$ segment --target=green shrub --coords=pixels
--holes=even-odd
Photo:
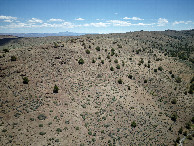
[[[147,83],[147,80],[144,80],[144,83]]]
[[[116,63],[118,63],[118,60],[116,59],[113,61]]]
[[[6,53],[10,51],[8,49],[4,49],[2,50]]]
[[[90,50],[86,49],[88,50],[84,51],[88,54],[90,54]]]
[[[98,45],[96,48],[97,51],[100,51],[100,47]]]
[[[177,119],[177,114],[175,113],[171,115],[171,119],[172,121],[176,121]]]
[[[45,120],[47,118],[44,114],[40,114],[37,118],[40,120]]]
[[[131,90],[130,86],[128,86],[128,90]]]
[[[96,62],[93,57],[92,63],[95,63]]]
[[[131,127],[135,128],[136,126],[136,122],[134,120],[131,124]]]
[[[23,80],[23,84],[28,84],[29,81],[27,77],[24,77]]]
[[[194,123],[194,117],[192,117],[191,121]]]
[[[118,82],[120,84],[124,83],[123,82],[122,79],[119,79]]]
[[[187,129],[191,129],[191,125],[193,125],[189,122],[185,124],[187,125],[185,126]]]
[[[164,69],[160,66],[159,65],[158,70],[162,71]]]
[[[183,132],[183,128],[181,127],[178,132],[180,134],[184,133]]]
[[[45,133],[47,132],[41,132],[38,134],[43,135],[47,134]]]
[[[58,128],[56,130],[58,133],[63,131],[61,130],[63,129]]]
[[[54,43],[54,48],[57,48],[58,46],[58,45],[55,41]]]
[[[59,88],[57,87],[59,86],[55,85],[53,91],[53,93],[58,93]]]
[[[186,131],[182,134],[185,136],[187,136],[187,131]]]
[[[107,58],[110,59],[110,55],[107,55]]]
[[[174,74],[171,74],[171,77],[174,78],[175,77]]]
[[[16,57],[15,56],[11,56],[11,61],[16,61]]]
[[[178,142],[179,144],[180,138],[179,136],[176,140],[177,144]]]
[[[114,71],[114,69],[111,65],[110,70],[113,71]]]
[[[84,64],[84,61],[81,57],[78,62],[80,64]]]
[[[101,60],[101,63],[104,64],[104,60]]]
[[[130,74],[129,73],[128,78],[132,79],[133,76]]]
[[[157,69],[154,69],[154,72],[157,72]]]
[[[118,69],[120,69],[120,65],[118,63],[116,67]]]
[[[174,99],[170,102],[173,104],[176,104],[177,103],[176,99]]]
[[[39,124],[39,127],[43,127],[43,124]]]

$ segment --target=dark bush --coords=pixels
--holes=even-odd
[[[63,131],[61,130],[63,129],[58,128],[56,130],[58,133]]]
[[[131,124],[131,127],[135,128],[136,126],[136,122],[134,120]]]
[[[120,69],[120,65],[118,63],[116,67],[118,69]]]
[[[164,69],[160,66],[159,65],[158,70],[162,71]]]
[[[6,53],[10,51],[8,49],[4,49],[2,50]]]
[[[47,134],[45,133],[47,132],[41,132],[38,134],[43,135]]]
[[[16,61],[16,57],[15,56],[11,56],[11,61]]]
[[[154,72],[157,72],[157,69],[154,69]]]
[[[86,49],[88,50],[84,51],[88,54],[90,54],[90,50]]]
[[[144,80],[144,83],[147,83],[147,80]]]
[[[110,70],[113,71],[114,71],[114,69],[111,65]]]
[[[129,77],[128,78],[132,79],[133,76],[131,74],[127,76]]]
[[[124,83],[123,82],[122,79],[119,79],[118,82],[120,84]]]
[[[180,138],[179,136],[176,140],[177,144],[178,142],[179,144]]]
[[[100,51],[100,47],[98,45],[96,48],[97,51]]]
[[[118,60],[116,59],[113,61],[116,63],[118,63]]]
[[[82,59],[83,58],[79,59],[78,63],[80,64],[84,64],[84,60]]]
[[[185,126],[187,129],[191,129],[191,125],[193,125],[189,122],[188,123],[187,122]]]
[[[107,58],[110,59],[110,55],[107,55]]]
[[[175,77],[173,73],[171,76],[173,79]]]
[[[177,113],[176,115],[175,113],[171,115],[171,119],[172,121],[176,121],[177,119]]]
[[[45,120],[47,118],[44,114],[40,114],[37,118],[40,120]]]
[[[183,132],[183,128],[181,127],[178,132],[180,134],[184,133]]]
[[[93,63],[97,62],[93,59],[92,62]]]
[[[55,85],[53,91],[53,93],[58,93],[59,88],[57,87],[59,86]]]
[[[29,81],[27,77],[24,77],[23,80],[23,84],[28,84]]]
[[[101,63],[104,64],[104,60],[101,60]]]
[[[170,102],[173,104],[176,104],[177,103],[176,99],[174,99]]]

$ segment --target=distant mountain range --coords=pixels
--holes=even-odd
[[[88,34],[90,33],[77,33],[71,32],[65,31],[67,32],[52,33],[0,33],[0,35],[9,35],[21,37],[39,37],[54,36],[78,36]]]

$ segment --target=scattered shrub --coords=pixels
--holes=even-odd
[[[186,131],[182,134],[185,136],[187,136],[187,131]]]
[[[104,60],[101,60],[101,63],[104,64]]]
[[[174,74],[171,74],[171,77],[174,78],[175,77]]]
[[[11,61],[16,61],[16,57],[15,56],[11,56]]]
[[[44,114],[40,114],[37,118],[40,120],[45,120],[47,118]]]
[[[54,48],[57,48],[58,46],[58,45],[55,41],[54,43]]]
[[[84,51],[88,54],[90,54],[90,50],[86,49],[88,50]]]
[[[10,51],[8,49],[4,49],[2,50],[6,53]]]
[[[181,127],[178,132],[180,134],[184,133],[183,132],[183,128]]]
[[[157,69],[154,69],[154,72],[157,72]]]
[[[176,104],[177,103],[176,99],[174,99],[170,102],[173,104]]]
[[[133,76],[131,74],[127,76],[129,77],[128,78],[132,79]]]
[[[164,69],[160,66],[159,65],[158,70],[162,71]]]
[[[84,64],[84,60],[82,59],[83,58],[79,59],[78,63],[80,64]]]
[[[23,80],[23,84],[28,84],[29,81],[27,77],[24,77]]]
[[[97,51],[100,51],[100,47],[98,45],[96,48]]]
[[[180,138],[179,136],[176,140],[177,144],[178,142],[179,144]]]
[[[118,63],[116,67],[118,69],[120,69],[120,65]]]
[[[120,84],[124,83],[123,82],[122,79],[119,79],[118,82]]]
[[[144,83],[147,83],[147,80],[144,80]]]
[[[61,130],[63,129],[58,128],[56,130],[58,133],[63,131]]]
[[[136,122],[134,120],[131,124],[131,127],[135,128],[136,126]]]
[[[95,63],[96,62],[93,57],[92,63]]]
[[[110,55],[107,55],[107,58],[110,59]]]
[[[175,113],[171,115],[171,119],[172,121],[176,121],[177,119],[177,114]]]
[[[38,134],[43,135],[47,134],[45,133],[47,132],[41,132]]]
[[[185,126],[187,129],[191,129],[191,123],[189,122],[188,123],[187,122]]]
[[[113,61],[116,63],[118,63],[118,60],[116,59]]]
[[[57,87],[59,86],[55,85],[53,91],[53,93],[58,93],[59,88]]]
[[[110,70],[113,71],[114,71],[114,69],[111,65]]]

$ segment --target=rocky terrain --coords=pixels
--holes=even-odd
[[[193,98],[194,82],[194,30],[186,31],[172,31],[168,30],[163,32],[147,32],[143,31],[118,34],[90,35],[68,37],[19,38],[3,42],[0,48],[0,145],[81,145],[107,145],[111,146],[116,145],[176,145],[185,135],[186,137],[183,143],[188,146],[194,145],[194,134],[188,134],[194,132],[194,102]]]

